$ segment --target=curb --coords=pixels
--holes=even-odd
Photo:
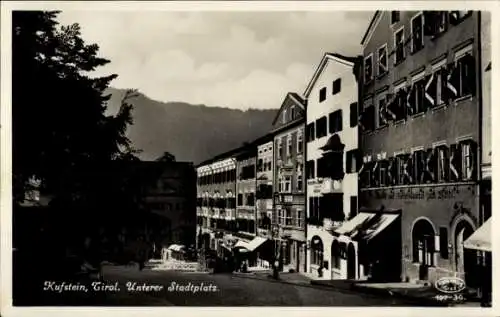
[[[351,288],[338,288],[320,284],[321,283],[314,283],[313,284],[314,280],[307,282],[293,282],[287,281],[282,279],[276,280],[270,276],[262,277],[258,277],[254,274],[244,273],[246,275],[236,274],[232,273],[232,277],[237,278],[244,278],[265,281],[272,283],[278,283],[304,287],[321,290],[336,291],[340,293],[355,294],[355,293],[359,294],[360,292],[355,290]],[[380,296],[368,293],[366,294],[372,297],[380,297]]]
[[[446,303],[441,303],[433,299],[429,298],[416,297],[409,295],[396,291],[392,291],[388,289],[381,289],[358,286],[352,283],[351,288],[353,290],[364,293],[367,293],[379,296],[387,297],[387,296],[405,300],[406,301],[422,304],[426,306],[444,307],[451,306]]]

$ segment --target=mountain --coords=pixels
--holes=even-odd
[[[127,132],[135,148],[143,150],[140,156],[142,160],[154,160],[167,151],[175,155],[177,161],[190,161],[197,164],[216,155],[240,146],[245,142],[253,140],[265,134],[270,130],[272,122],[278,110],[274,109],[259,110],[253,109],[245,111],[219,107],[208,107],[204,105],[196,105],[180,102],[163,102],[152,100],[140,92],[137,97],[132,98],[129,102],[134,105],[133,116],[134,123],[129,128]],[[107,112],[113,114],[117,112],[126,90],[110,88],[104,94],[112,94],[108,104]]]

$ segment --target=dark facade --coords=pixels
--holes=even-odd
[[[273,123],[274,145],[274,169],[273,173],[274,181],[274,211],[273,224],[275,235],[279,237],[282,247],[279,255],[284,267],[298,271],[306,271],[306,260],[305,187],[305,175],[304,171],[305,155],[305,139],[304,135],[306,102],[296,94],[288,93]]]
[[[437,11],[427,12],[401,11],[383,12],[379,11],[375,15],[362,41],[364,58],[363,87],[361,95],[360,124],[363,129],[360,140],[364,164],[360,173],[359,205],[372,210],[399,210],[401,215],[402,280],[435,280],[440,277],[458,275],[464,278],[470,287],[473,283],[477,260],[475,253],[464,249],[462,243],[480,225],[478,173],[480,160],[478,148],[480,141],[480,104],[477,97],[480,90],[478,71],[480,51],[478,45],[478,13],[470,11]]]

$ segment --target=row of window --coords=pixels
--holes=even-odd
[[[323,225],[323,219],[327,218],[333,221],[344,221],[345,219],[343,204],[343,193],[332,193],[317,197],[309,197],[309,216],[308,223],[316,225]]]
[[[294,146],[293,138],[291,133],[276,140],[276,154],[277,160],[283,160],[286,158],[290,158],[294,152],[294,150],[297,155],[303,153],[304,142],[302,130],[299,130],[296,136],[295,149]],[[284,153],[284,148],[283,146],[286,141],[286,153]]]
[[[197,207],[204,207],[219,208],[223,208],[234,209],[236,206],[236,199],[234,198],[211,198],[205,197],[203,198],[197,198]]]
[[[272,157],[263,157],[265,158],[258,159],[257,168],[257,172],[261,172],[272,171]]]
[[[234,168],[233,170],[223,171],[215,173],[216,174],[206,175],[198,177],[198,185],[220,184],[223,183],[236,181],[236,171]]]
[[[372,131],[377,128],[382,128],[386,126],[391,122],[397,122],[408,117],[424,113],[427,111],[467,96],[474,96],[476,92],[476,81],[475,60],[470,51],[473,46],[468,46],[457,53],[455,63],[448,65],[445,64],[446,60],[441,60],[433,65],[433,71],[427,75],[423,72],[412,77],[412,85],[405,87],[404,84],[397,86],[392,94],[385,92],[378,95],[376,99],[376,104],[367,106],[362,113],[360,119],[360,125],[364,131]]]
[[[292,176],[290,175],[286,175],[279,178],[278,183],[278,192],[281,193],[292,193]],[[303,178],[302,173],[296,175],[295,187],[293,191],[294,191],[298,192],[303,191]]]
[[[336,95],[336,94],[340,93],[341,89],[341,79],[339,78],[335,80],[334,80],[332,84],[332,95]],[[319,91],[319,102],[322,102],[326,100],[327,94],[327,87],[322,87]]]
[[[364,77],[365,83],[370,83],[374,76],[381,77],[387,73],[389,69],[389,56],[393,55],[394,66],[400,64],[406,58],[406,46],[410,43],[410,51],[412,55],[424,47],[424,40],[425,36],[430,36],[433,38],[445,32],[450,24],[454,26],[467,17],[471,15],[472,11],[425,11],[416,14],[411,20],[410,29],[411,27],[409,39],[405,41],[405,34],[404,25],[398,28],[394,32],[393,50],[389,53],[386,43],[377,49],[377,59],[376,75],[373,66],[373,54],[371,53],[366,56],[364,62]],[[399,12],[393,11],[392,16],[394,23],[399,22]]]
[[[328,117],[324,116],[318,119],[314,122],[309,123],[306,127],[306,141],[310,142],[328,135],[328,133],[331,134],[339,132],[343,130],[342,109],[339,109],[329,114]],[[350,127],[355,127],[358,122],[358,104],[353,102],[350,106]]]
[[[302,228],[304,227],[304,212],[301,210],[293,210],[290,208],[283,208],[279,210],[278,211],[278,223],[282,226],[288,226]]]
[[[331,152],[316,160],[310,160],[306,162],[306,175],[307,179],[324,178],[341,179],[343,175],[343,152]],[[356,173],[359,169],[360,154],[359,150],[355,149],[346,152],[346,164],[345,173]]]
[[[360,172],[360,186],[364,188],[400,185],[447,182],[468,181],[477,179],[477,143],[468,140],[460,143],[451,145],[449,148],[445,145],[438,146],[433,149],[420,149],[415,151],[411,154],[402,154],[395,157],[384,160],[366,163]]]

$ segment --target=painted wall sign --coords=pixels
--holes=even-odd
[[[433,187],[429,188],[415,187],[410,188],[382,189],[362,190],[361,195],[376,199],[399,200],[443,200],[454,199],[464,194],[474,194],[474,190],[473,186],[445,186],[441,187]]]

